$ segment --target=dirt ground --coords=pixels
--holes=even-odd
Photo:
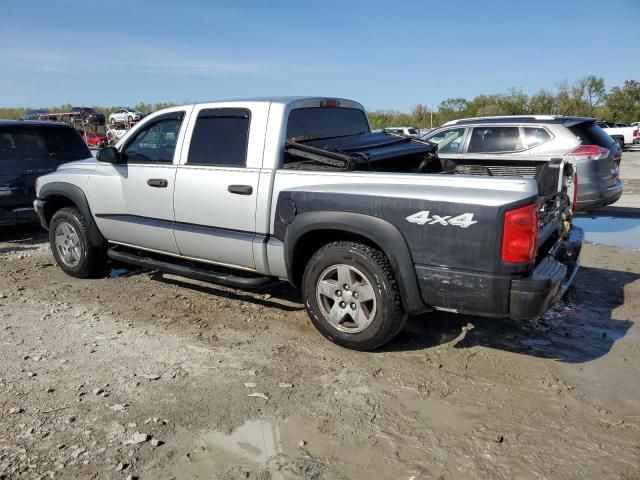
[[[314,330],[293,289],[281,284],[252,293],[114,265],[109,278],[79,281],[63,274],[54,264],[44,233],[37,229],[3,229],[0,238],[0,478],[199,479],[639,479],[640,470],[640,251],[621,251],[614,247],[586,244],[574,293],[537,321],[519,322],[440,313],[411,318],[405,331],[382,351],[358,354],[332,345]]]

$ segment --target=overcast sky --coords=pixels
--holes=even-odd
[[[408,110],[417,103],[437,105],[444,98],[503,92],[513,86],[531,94],[541,88],[552,89],[559,80],[573,81],[591,73],[605,78],[607,89],[629,79],[640,80],[640,0],[586,0],[382,1],[248,1],[88,0],[0,0],[0,106],[46,106],[66,103],[88,105],[131,105],[141,102],[188,102],[265,95],[322,95],[354,98],[369,108]]]

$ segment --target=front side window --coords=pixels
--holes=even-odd
[[[245,167],[250,121],[250,112],[245,109],[210,109],[200,111],[193,132],[187,163],[193,165],[206,165],[240,167]]]
[[[183,116],[183,112],[179,112],[156,120],[151,124],[144,127],[125,148],[123,152],[128,163],[172,163],[178,136]]]
[[[515,151],[523,149],[518,127],[500,127],[488,126],[486,127],[475,127],[472,132],[468,150],[469,153],[486,153],[509,152]]]
[[[545,142],[551,138],[551,135],[547,131],[547,130],[541,127],[525,127],[525,136],[528,148],[532,148],[541,144]]]
[[[429,137],[426,138],[426,140],[437,145],[438,149],[438,153],[458,153],[461,149],[463,137],[466,129],[464,128],[456,128],[438,132]]]

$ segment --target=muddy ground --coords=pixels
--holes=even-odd
[[[66,276],[54,265],[44,233],[36,229],[3,229],[0,238],[0,478],[201,479],[639,479],[640,470],[640,251],[624,251],[608,246],[586,245],[574,293],[538,321],[519,322],[440,313],[411,318],[405,331],[381,352],[357,353],[334,346],[314,331],[295,291],[283,284],[252,293],[114,265],[109,279],[77,280]]]

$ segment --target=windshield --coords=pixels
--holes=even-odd
[[[9,127],[0,127],[0,160],[43,159],[48,158],[67,161],[84,159],[91,157],[91,153],[79,135],[74,129],[66,127],[20,126],[11,126]]]
[[[303,108],[292,110],[288,119],[286,138],[293,141],[298,141],[356,135],[369,133],[370,129],[365,115],[362,110],[350,108],[322,107],[315,107],[311,108]]]

